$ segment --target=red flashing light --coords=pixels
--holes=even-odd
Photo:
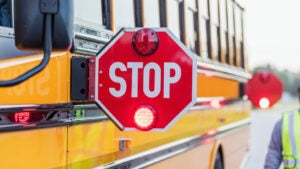
[[[154,30],[150,29],[146,28],[148,29],[142,29],[136,32],[133,37],[132,42],[133,47],[135,51],[139,54],[143,56],[147,56],[153,54],[157,49],[159,45],[159,40],[158,36]]]
[[[264,97],[259,100],[259,104],[260,108],[265,109],[269,108],[270,106],[270,100],[268,98]]]
[[[14,118],[15,122],[20,123],[27,123],[29,120],[31,115],[30,112],[15,112],[14,114]]]
[[[152,106],[146,105],[141,105],[143,106],[139,106],[134,113],[133,118],[134,123],[137,129],[144,131],[150,130],[151,129],[155,126],[157,119],[157,113]]]
[[[283,85],[281,81],[276,75],[271,72],[256,72],[253,76],[247,83],[245,87],[245,92],[249,99],[255,107],[265,109],[272,107],[275,103],[279,101],[282,95],[283,89]]]

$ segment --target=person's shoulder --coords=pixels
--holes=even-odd
[[[277,121],[275,124],[274,128],[281,129],[282,125],[282,117],[278,120]]]
[[[287,111],[282,113],[281,118],[278,120],[277,121],[275,124],[275,128],[281,129],[282,128],[283,118],[285,116],[289,116],[291,113],[300,112],[299,110],[290,110],[292,111]]]

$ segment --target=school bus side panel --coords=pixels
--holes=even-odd
[[[46,68],[39,73],[27,80],[18,85],[10,87],[0,88],[0,103],[5,105],[6,104],[53,104],[66,103],[70,101],[70,54],[67,52],[57,52],[52,54],[51,58]],[[31,56],[17,57],[18,58],[0,60],[0,80],[9,80],[14,78],[20,75],[34,67],[39,64],[42,58],[41,55],[35,55]]]
[[[1,169],[6,169],[21,168],[25,169],[40,168],[52,168],[61,167],[65,166],[66,161],[67,141],[67,131],[66,127],[53,127],[55,128],[50,128],[30,130],[22,131],[6,132],[0,133],[0,150],[1,148],[0,159]]]
[[[205,74],[207,75],[202,74],[198,74],[197,83],[197,96],[200,97],[220,97],[220,96],[228,98],[238,98],[239,96],[239,82],[234,80],[227,79],[219,77],[213,77],[213,75]]]
[[[71,126],[68,129],[68,164],[67,164],[69,168],[76,168],[81,169],[94,167],[108,163],[118,159],[119,143],[117,139],[115,139],[115,130],[119,130],[115,126],[111,121],[105,120],[105,121],[89,123]]]
[[[168,159],[155,164],[151,166],[147,167],[147,169],[167,169],[165,168],[174,169],[209,169],[211,159],[210,158],[211,151],[213,147],[213,142],[210,142],[212,143],[202,145],[194,148],[188,151]]]
[[[212,169],[214,164],[215,154],[218,148],[222,148],[222,153],[224,165],[226,169],[236,169],[240,168],[242,162],[248,150],[249,126],[241,129],[237,129],[236,131],[232,130],[227,133],[218,135],[211,140],[218,140],[219,145],[216,145],[214,141],[210,142],[208,138],[208,143],[200,145],[190,150],[167,159],[146,168],[148,169],[162,169],[166,168],[179,169],[183,168],[194,169]],[[205,143],[205,140],[202,142]]]
[[[230,168],[228,169],[235,168],[240,168],[241,164],[242,161],[248,151],[249,146],[248,148],[249,142],[248,144],[249,138],[249,127],[248,127],[244,129],[226,136],[223,137],[219,140],[221,141],[223,145],[223,149],[225,164],[225,168]]]

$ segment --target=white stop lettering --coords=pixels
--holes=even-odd
[[[153,62],[147,63],[144,67],[143,62],[128,62],[126,66],[123,62],[115,62],[110,66],[109,71],[109,76],[112,81],[119,84],[121,88],[117,89],[111,86],[109,89],[110,94],[116,97],[120,97],[124,96],[127,91],[128,85],[123,77],[116,75],[116,70],[118,69],[123,72],[125,72],[129,69],[131,69],[131,86],[129,86],[131,89],[131,97],[136,99],[139,95],[138,90],[139,89],[138,82],[138,75],[139,77],[138,70],[143,68],[143,84],[142,88],[145,95],[150,98],[155,98],[160,94],[162,89],[163,89],[163,98],[170,98],[170,86],[176,83],[180,80],[181,76],[181,70],[180,66],[176,63],[172,62],[165,62],[162,70],[158,64]],[[154,71],[154,87],[151,91],[150,86],[150,71]],[[161,80],[163,80],[163,88],[161,86]],[[171,76],[171,71],[174,71],[173,76]],[[163,74],[160,72],[163,71]],[[163,79],[160,77],[163,76]]]

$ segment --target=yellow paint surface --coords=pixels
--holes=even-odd
[[[3,104],[53,104],[66,103],[70,101],[70,54],[66,52],[62,52],[58,53],[53,53],[51,58],[46,68],[36,75],[20,84],[10,87],[0,87],[0,103]],[[0,80],[5,80],[12,79],[20,75],[34,67],[39,64],[42,58],[40,55],[32,55],[34,56],[21,57],[10,59],[0,60]]]
[[[219,77],[213,77],[209,75],[198,74],[197,83],[197,96],[200,97],[217,97],[234,98],[238,98],[239,96],[239,82],[233,80],[221,78]]]
[[[9,132],[1,133],[0,140],[0,147],[1,151],[0,156],[1,169],[14,169],[18,168],[27,169],[31,169],[52,168],[65,166],[66,160],[67,136],[67,131],[66,127],[58,127],[56,128],[52,128],[31,130],[14,132]]]

